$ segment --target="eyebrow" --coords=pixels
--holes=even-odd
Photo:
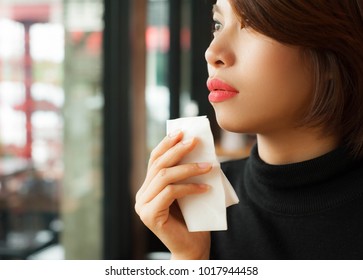
[[[216,4],[214,4],[213,7],[212,11],[213,15],[215,13],[221,13],[219,6]]]

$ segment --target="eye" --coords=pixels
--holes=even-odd
[[[214,33],[218,31],[222,28],[222,24],[218,21],[214,21],[212,30],[213,32]]]

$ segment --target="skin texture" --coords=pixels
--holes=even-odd
[[[216,78],[238,90],[238,94],[224,101],[212,103],[216,113],[218,123],[224,129],[235,132],[256,134],[260,158],[270,164],[282,164],[303,161],[323,154],[337,147],[338,139],[336,135],[324,135],[319,127],[303,127],[299,125],[311,101],[313,84],[308,62],[302,59],[301,50],[297,47],[284,45],[255,31],[247,26],[242,27],[227,0],[218,0],[214,10],[215,29],[214,38],[205,54],[208,65],[209,79]],[[179,184],[180,180],[209,172],[212,167],[207,163],[177,165],[181,159],[198,144],[198,138],[186,143],[182,141],[183,132],[177,132],[172,135],[166,136],[153,151],[150,158],[146,178],[136,197],[135,209],[143,222],[170,250],[173,259],[208,259],[210,250],[210,232],[188,232],[185,223],[175,200],[188,195],[208,192],[208,186],[195,184]]]
[[[178,184],[177,182],[187,178],[207,173],[212,169],[210,163],[201,163],[177,165],[180,160],[197,145],[197,138],[187,142],[182,141],[183,134],[180,131],[172,135],[166,136],[161,142],[153,151],[149,160],[148,171],[144,182],[137,194],[136,199],[135,209],[143,222],[165,244],[172,254],[172,259],[207,259],[209,256],[210,236],[209,232],[188,232],[187,228],[183,219],[179,208],[175,200],[188,195],[202,193],[208,191],[209,186],[205,185],[191,184]]]
[[[218,0],[215,6],[213,18],[215,22],[214,39],[207,50],[205,56],[208,63],[209,79],[217,78],[237,89],[239,94],[223,102],[212,103],[220,126],[228,131],[257,134],[260,157],[269,164],[282,164],[301,161],[323,154],[335,148],[337,144],[337,137],[323,135],[322,128],[317,127],[313,128],[299,126],[312,99],[313,83],[308,61],[303,58],[301,48],[294,46],[284,45],[245,26],[241,28],[241,24],[235,14],[227,0]]]

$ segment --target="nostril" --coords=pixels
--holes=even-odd
[[[222,60],[218,60],[214,63],[217,65],[224,65],[224,62]]]
[[[226,55],[225,54],[222,50],[218,49],[215,44],[211,44],[205,53],[205,58],[208,64],[212,67],[222,67],[226,66],[226,62],[227,62],[225,59]]]

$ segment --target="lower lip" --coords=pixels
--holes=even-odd
[[[212,102],[216,103],[218,102],[222,102],[232,98],[238,94],[238,92],[230,91],[211,91],[208,97],[209,101]]]

